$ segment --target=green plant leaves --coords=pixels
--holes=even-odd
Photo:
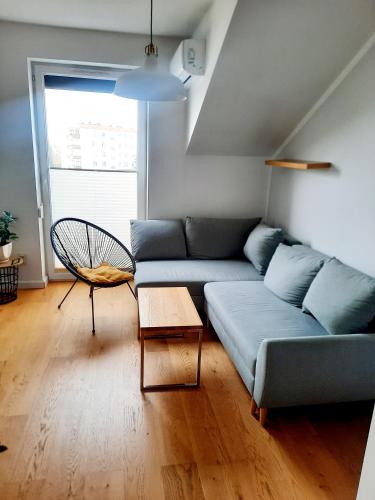
[[[16,222],[17,218],[12,215],[10,211],[3,211],[0,217],[0,247],[8,243],[12,240],[19,238],[15,233],[10,231],[8,228]]]

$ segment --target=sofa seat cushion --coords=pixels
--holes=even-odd
[[[212,310],[229,339],[231,344],[236,346],[239,356],[248,367],[254,378],[255,368],[258,350],[263,340],[271,338],[282,338],[329,335],[325,329],[311,316],[304,313],[299,309],[280,299],[265,287],[263,282],[238,281],[240,282],[214,283],[205,284],[204,291],[205,299],[207,303],[208,311]],[[219,336],[223,333],[216,332]]]
[[[186,286],[192,296],[203,296],[203,288],[206,283],[215,281],[264,280],[252,264],[245,260],[197,260],[178,260],[146,261],[138,263],[135,278],[135,283],[136,287],[175,286]]]

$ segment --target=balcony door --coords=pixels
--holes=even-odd
[[[146,216],[146,183],[144,167],[145,123],[145,111],[138,102],[117,97],[112,92],[118,71],[108,69],[82,68],[41,64],[34,67],[33,78],[36,91],[37,136],[44,212],[47,270],[50,279],[66,279],[68,276],[58,259],[53,255],[48,236],[48,232],[52,223],[63,217],[75,217],[93,222],[113,234],[130,248],[130,220]]]

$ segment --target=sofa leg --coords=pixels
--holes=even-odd
[[[259,411],[259,420],[262,427],[264,427],[266,423],[267,418],[268,408],[260,408]]]
[[[257,405],[254,399],[251,400],[250,412],[252,416],[255,416],[257,411]]]

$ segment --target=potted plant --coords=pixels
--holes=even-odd
[[[12,241],[19,237],[13,232],[11,232],[10,227],[16,222],[16,218],[8,211],[4,211],[0,217],[0,263],[8,260],[12,252]]]

